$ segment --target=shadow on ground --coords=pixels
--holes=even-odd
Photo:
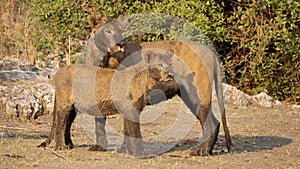
[[[289,138],[285,138],[276,136],[246,136],[236,135],[232,137],[233,139],[232,153],[250,152],[254,152],[264,150],[271,150],[276,147],[279,147],[287,145],[291,143],[292,143],[293,140]]]
[[[266,150],[271,150],[276,147],[281,147],[290,144],[293,140],[289,138],[285,138],[276,136],[251,136],[233,135],[232,140],[233,144],[231,148],[231,153],[255,152]],[[163,153],[159,151],[162,147],[170,147],[170,148],[167,152],[185,151],[196,147],[199,143],[196,138],[192,139],[187,139],[177,144],[174,142],[144,142],[145,149],[152,151],[151,154],[156,155]],[[1,133],[2,135],[0,138],[8,138],[15,139],[19,138],[24,139],[43,139],[48,136],[41,134],[26,134],[12,133],[7,131]],[[214,148],[213,152],[213,156],[223,155],[228,153],[226,149],[224,136],[220,135],[218,140]],[[85,148],[93,145],[79,144],[75,145],[75,148]],[[170,144],[174,145],[171,148]],[[151,148],[152,150],[148,149]]]
[[[276,147],[281,147],[290,144],[293,140],[289,138],[285,138],[276,136],[250,136],[234,135],[233,137],[232,135],[232,140],[233,144],[231,148],[231,153],[253,152],[261,151],[266,150],[271,150]],[[217,155],[228,154],[227,150],[224,136],[219,136],[219,138],[214,148],[213,152],[213,156]],[[195,138],[194,140],[184,140],[181,144],[181,145],[175,147],[170,150],[168,152],[179,151],[177,150],[182,151],[190,149],[200,144],[198,143]]]

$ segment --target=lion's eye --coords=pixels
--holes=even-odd
[[[105,32],[109,34],[113,33],[112,32],[111,30],[106,30]]]
[[[164,65],[161,63],[160,63],[158,65],[160,68],[164,68]]]

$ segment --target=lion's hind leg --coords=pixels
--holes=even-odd
[[[202,126],[202,132],[203,134],[201,138],[200,139],[201,143],[200,143],[199,147],[196,148],[192,150],[190,154],[193,156],[204,156],[211,155],[212,153],[213,148],[217,140],[219,132],[220,124],[219,122],[213,114],[214,113],[210,113],[210,104],[202,105],[200,103],[200,107],[198,111],[198,115],[197,116]]]
[[[50,144],[53,139],[54,139],[57,127],[57,116],[56,109],[56,105],[55,103],[54,108],[52,120],[52,124],[51,131],[47,139],[39,145],[36,147],[46,147]]]

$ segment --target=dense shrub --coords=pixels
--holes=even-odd
[[[227,15],[224,26],[228,29],[224,33],[224,39],[226,42],[221,44],[225,53],[224,65],[226,70],[228,83],[234,84],[247,91],[254,93],[266,90],[273,96],[278,99],[295,101],[300,100],[300,58],[299,54],[300,42],[300,34],[299,30],[300,18],[299,11],[300,3],[296,1],[265,0],[263,1],[252,1],[240,3],[233,3],[224,11]]]
[[[60,0],[54,1],[50,0],[46,1],[38,0],[33,0],[29,2],[30,15],[35,16],[29,21],[36,29],[36,31],[31,32],[31,36],[35,42],[35,50],[44,54],[57,53],[62,52],[63,54],[72,53],[78,52],[82,47],[82,42],[88,37],[89,33],[89,28],[87,24],[87,18],[89,14],[89,11],[86,11],[84,1],[74,1]]]
[[[88,38],[90,30],[87,21],[87,17],[92,14],[97,14],[110,17],[115,18],[122,14],[131,14],[145,12],[165,13],[185,19],[201,30],[213,43],[220,56],[225,69],[225,73],[227,82],[239,87],[239,88],[252,94],[262,91],[267,91],[274,97],[281,100],[296,101],[300,101],[300,51],[299,12],[300,2],[292,0],[287,1],[273,0],[249,1],[251,0],[227,0],[223,1],[215,0],[206,0],[202,1],[192,0],[188,1],[180,0],[140,1],[134,0],[130,1],[114,0],[109,1],[99,0],[92,0],[88,2],[81,0],[72,1],[64,0],[47,1],[37,0],[28,0],[20,4],[22,9],[27,9],[22,20],[26,26],[27,34],[26,44],[32,44],[37,55],[42,57],[50,54],[66,56],[80,51],[82,47],[82,43]],[[159,33],[139,35],[131,38],[131,40],[140,41],[148,41],[172,39],[180,38],[181,33],[179,29],[174,28],[169,35]],[[204,38],[195,36],[190,36],[183,35],[190,39]],[[10,49],[16,53],[18,51],[15,47]],[[14,44],[8,38],[7,44]],[[23,45],[19,45],[20,50],[24,49]],[[155,23],[157,27],[160,24]],[[10,1],[18,2],[17,0]]]
[[[1,46],[0,44],[1,49],[0,58],[4,57],[5,56],[11,56],[13,53],[14,57],[20,57],[24,54],[29,55],[31,55],[30,50],[33,51],[34,49],[31,42],[30,38],[27,33],[31,31],[30,30],[25,22],[27,16],[26,11],[26,5],[23,4],[22,1],[18,0],[8,0],[6,1],[0,1],[1,10],[0,11],[0,17],[1,15],[0,22],[0,38]]]

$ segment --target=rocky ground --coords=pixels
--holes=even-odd
[[[52,84],[51,78],[56,71],[56,69],[40,69],[26,61],[10,60],[0,60],[0,108],[1,112],[8,116],[13,117],[17,117],[21,119],[28,119],[35,118],[40,115],[45,114],[51,114],[53,110],[54,98],[54,88]]]

